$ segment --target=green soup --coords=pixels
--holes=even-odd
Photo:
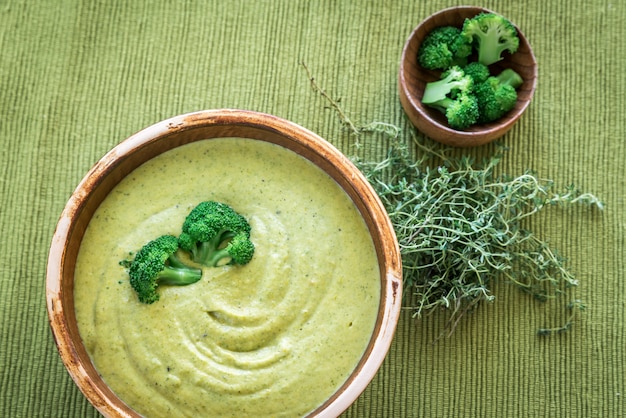
[[[144,416],[291,417],[304,416],[326,401],[350,375],[366,348],[374,327],[379,306],[380,280],[376,253],[365,223],[347,194],[326,174],[306,159],[281,147],[261,141],[231,138],[199,141],[166,152],[135,169],[108,195],[91,220],[80,248],[75,277],[75,306],[80,333],[96,368],[117,395]],[[184,218],[194,206],[205,199],[226,202],[250,221],[256,252],[250,264],[203,269],[203,279],[190,286],[159,288],[161,299],[152,305],[140,304],[119,261],[161,234],[178,235]]]

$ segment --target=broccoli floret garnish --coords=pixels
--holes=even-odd
[[[432,82],[426,84],[422,101],[426,105],[434,108],[444,113],[450,126],[455,129],[466,129],[477,122],[479,115],[479,111],[477,101],[472,92],[473,80],[467,75],[463,71],[460,67],[454,66],[444,73],[440,80]]]
[[[190,213],[184,221],[179,241],[180,248],[190,252],[193,261],[206,266],[213,267],[225,264],[246,264],[252,259],[254,252],[254,245],[250,239],[251,227],[246,219],[229,206],[223,203],[212,201],[206,201],[197,205]]]
[[[479,122],[482,123],[492,122],[500,118],[515,107],[518,98],[516,89],[523,83],[522,78],[513,69],[506,69],[496,76],[490,76],[482,83],[476,85],[474,91],[477,100],[479,112]]]
[[[202,270],[188,266],[179,259],[177,252],[179,248],[178,239],[170,235],[163,235],[149,242],[139,250],[130,264],[121,264],[128,265],[128,273],[130,277],[130,284],[136,292],[140,302],[150,304],[158,301],[160,297],[156,290],[159,285],[188,285],[199,281],[202,275]]]
[[[467,42],[474,43],[478,52],[478,62],[488,66],[502,59],[502,53],[506,51],[510,53],[516,52],[519,47],[519,38],[516,29],[512,23],[502,16],[494,13],[481,13],[472,18],[465,20],[461,33]]]
[[[461,35],[461,29],[451,26],[443,26],[434,29],[425,37],[418,52],[418,61],[424,68],[432,70],[446,69],[454,65],[463,65],[467,63],[467,58],[472,52],[471,42]]]

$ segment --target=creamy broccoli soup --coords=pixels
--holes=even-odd
[[[134,170],[110,193],[92,218],[81,245],[75,273],[75,306],[80,333],[97,369],[116,394],[138,412],[149,417],[217,416],[222,417],[294,417],[306,415],[324,402],[348,377],[366,348],[376,320],[380,290],[379,272],[374,247],[363,219],[344,191],[316,166],[291,151],[262,141],[229,138],[200,141],[170,150]],[[129,283],[127,272],[119,263],[152,239],[164,234],[179,235],[185,217],[195,205],[208,199],[226,203],[249,220],[256,251],[251,262],[243,266],[225,266],[203,269],[203,279],[190,286],[159,287],[160,300],[152,304],[141,304]]]

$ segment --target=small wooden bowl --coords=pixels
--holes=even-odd
[[[49,321],[60,355],[69,373],[81,391],[100,413],[108,417],[140,417],[137,413],[122,401],[105,383],[92,363],[79,334],[74,307],[74,269],[81,241],[93,214],[109,192],[125,177],[144,162],[170,149],[199,140],[226,137],[248,138],[273,143],[296,152],[316,165],[332,177],[352,199],[368,226],[374,243],[380,268],[381,293],[377,320],[369,345],[353,373],[336,393],[309,416],[337,417],[356,400],[377,372],[389,349],[399,316],[402,294],[402,269],[399,249],[392,225],[378,197],[362,174],[346,157],[329,143],[313,133],[295,124],[273,116],[249,111],[231,110],[213,110],[182,115],[158,123],[135,134],[112,149],[89,171],[74,191],[62,213],[52,240],[47,267],[46,296]]]
[[[432,15],[418,25],[412,32],[403,49],[399,72],[399,89],[401,103],[407,115],[416,128],[432,139],[451,146],[462,147],[470,147],[482,145],[499,138],[511,129],[529,105],[535,90],[537,81],[537,62],[525,35],[517,28],[520,41],[519,50],[513,54],[504,53],[504,59],[489,67],[494,75],[506,68],[514,69],[525,81],[518,90],[518,99],[515,107],[502,118],[495,122],[477,125],[463,131],[450,128],[445,117],[440,111],[423,105],[421,101],[426,83],[440,79],[440,72],[424,69],[418,64],[417,55],[420,45],[427,34],[437,27],[450,25],[461,28],[466,18],[471,18],[482,12],[494,13],[490,10],[478,7],[459,6],[442,10]]]

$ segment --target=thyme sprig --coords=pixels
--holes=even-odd
[[[564,324],[558,327],[548,328],[540,328],[537,332],[538,335],[543,336],[548,336],[554,334],[560,334],[569,330],[572,326],[574,322],[576,315],[578,311],[583,311],[586,309],[586,305],[580,300],[576,299],[571,302],[567,304],[567,308],[570,312],[568,317]]]
[[[348,117],[339,104],[340,99],[334,100],[317,82],[306,63],[301,62],[301,64],[305,70],[312,88],[316,92],[325,99],[325,100],[337,114],[343,126],[346,127],[354,138],[354,145],[357,149],[361,147],[360,139],[363,133],[382,133],[394,139],[397,139],[401,132],[401,128],[389,123],[375,121],[363,126],[358,126]]]
[[[463,316],[483,302],[493,301],[492,286],[498,280],[510,282],[542,301],[554,298],[579,283],[566,266],[566,259],[526,227],[528,218],[547,207],[568,205],[577,203],[602,209],[603,203],[591,193],[582,193],[572,185],[560,193],[556,192],[552,181],[541,178],[529,170],[517,176],[496,174],[495,169],[502,159],[504,148],[479,163],[467,156],[453,157],[450,149],[417,135],[415,130],[406,131],[387,123],[376,122],[360,127],[351,121],[341,108],[317,83],[306,65],[302,63],[307,72],[312,88],[322,96],[338,114],[341,123],[355,138],[357,147],[363,134],[377,132],[391,139],[391,145],[385,158],[379,161],[353,159],[378,194],[389,215],[398,239],[402,258],[406,308],[418,317],[441,307],[449,312],[448,326],[451,333]],[[577,299],[567,305],[571,313],[563,326],[539,329],[538,335],[550,335],[568,330],[572,325],[576,312],[584,310],[584,304]]]
[[[564,258],[524,226],[524,220],[547,206],[581,203],[602,207],[601,202],[593,195],[580,192],[570,185],[563,193],[555,193],[553,182],[540,179],[535,173],[528,171],[516,177],[495,174],[494,169],[501,160],[503,153],[498,153],[478,164],[466,156],[452,158],[429,147],[425,141],[413,136],[413,142],[422,156],[414,160],[407,146],[395,143],[383,161],[373,162],[356,161],[381,199],[394,225],[402,255],[405,289],[413,295],[408,306],[417,317],[435,308],[445,308],[450,311],[450,328],[454,328],[460,317],[483,301],[490,301],[494,299],[491,289],[495,280],[507,280],[543,301],[553,298],[579,283],[566,267]]]

